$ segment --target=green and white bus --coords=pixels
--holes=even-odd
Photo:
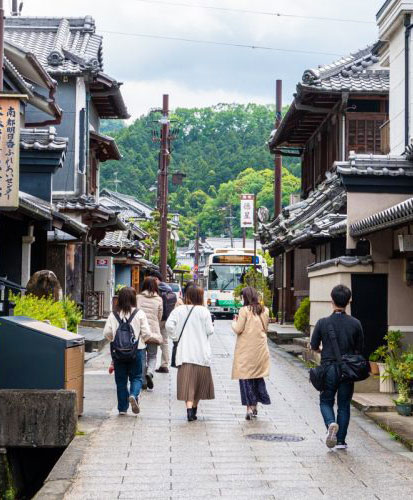
[[[218,316],[221,315],[231,316],[238,311],[240,304],[236,303],[233,292],[234,290],[242,281],[246,272],[252,267],[254,267],[254,251],[249,249],[239,249],[228,248],[224,249],[216,249],[213,254],[209,256],[209,260],[204,269],[203,284],[205,292],[205,296],[206,304],[210,311]],[[260,255],[256,255],[255,258],[256,269],[266,277],[268,276],[268,270],[266,260]]]

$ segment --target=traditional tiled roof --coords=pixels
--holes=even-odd
[[[115,192],[105,188],[100,192],[100,202],[107,207],[120,212],[122,218],[127,219],[146,219],[150,218],[154,208],[151,207],[131,196],[121,193]]]
[[[348,162],[335,162],[336,172],[343,176],[388,176],[392,177],[399,176],[413,176],[413,161],[410,161],[406,156],[392,155],[355,154],[350,154]]]
[[[355,237],[362,236],[377,231],[396,226],[413,221],[413,197],[406,200],[391,207],[376,213],[368,217],[362,219],[350,225],[350,234]]]
[[[344,256],[332,259],[321,262],[312,264],[307,267],[308,272],[312,272],[331,267],[337,267],[338,265],[342,265],[346,267],[353,267],[359,265],[371,265],[373,261],[371,256],[365,256],[361,257],[357,256]]]
[[[61,211],[91,211],[98,210],[104,214],[108,215],[112,215],[113,211],[108,209],[101,204],[96,202],[96,199],[92,196],[86,196],[84,195],[77,198],[58,200],[56,202],[56,207]]]
[[[144,246],[137,240],[133,240],[129,230],[120,231],[115,231],[106,233],[104,239],[99,242],[98,246],[101,248],[113,249],[122,250],[130,250],[139,251],[143,254]]]
[[[95,34],[95,22],[92,17],[88,16],[80,18],[24,17],[10,17],[6,18],[5,40],[34,53],[49,73],[56,75],[81,74],[86,71],[95,72],[103,70],[102,45],[102,36]]]
[[[261,225],[259,229],[260,239],[264,249],[268,249],[276,252],[294,245],[302,244],[306,241],[315,238],[331,237],[330,228],[343,221],[345,217],[339,213],[346,203],[346,193],[340,179],[337,175],[331,175],[309,195],[307,199],[284,208],[281,214],[270,223]]]
[[[83,234],[87,232],[87,226],[76,220],[68,216],[57,211],[54,205],[49,203],[46,201],[25,192],[19,191],[19,210],[37,219],[44,220],[59,220],[60,224],[59,225],[62,229],[64,231],[77,235]]]
[[[389,71],[385,69],[371,69],[372,66],[378,63],[379,59],[373,52],[374,44],[342,58],[332,63],[313,69],[309,69],[304,72],[300,86],[329,91],[338,91],[347,90],[355,92],[388,92],[389,88]]]
[[[56,127],[48,127],[50,128],[41,129],[37,128],[27,129],[23,128],[20,132],[20,147],[25,150],[44,150],[65,152],[67,148],[68,142],[68,138],[58,137],[56,134]]]

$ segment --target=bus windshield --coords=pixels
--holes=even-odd
[[[248,269],[253,266],[229,265],[215,265],[210,267],[208,285],[208,289],[213,290],[234,290],[242,281]]]

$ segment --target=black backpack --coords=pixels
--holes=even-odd
[[[135,360],[139,343],[139,339],[135,343],[135,335],[131,323],[139,309],[135,309],[128,319],[121,319],[118,313],[114,313],[114,315],[119,324],[114,340],[110,344],[112,359],[117,361],[128,362]]]
[[[166,291],[161,292],[161,295],[163,303],[163,308],[162,321],[166,321],[173,310],[174,310],[177,300],[175,293],[170,290]]]

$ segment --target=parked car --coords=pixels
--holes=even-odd
[[[172,289],[172,290],[176,295],[177,299],[180,298],[182,298],[182,289],[180,284],[178,283],[172,282],[174,283],[168,283],[168,284]]]

